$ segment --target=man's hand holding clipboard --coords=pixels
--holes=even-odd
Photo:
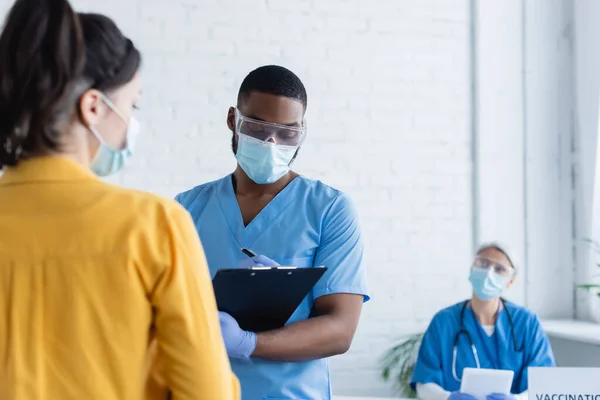
[[[264,256],[258,256],[253,252],[245,248],[241,251],[248,256],[248,262],[241,262],[241,268],[219,270],[213,280],[213,284],[215,292],[223,336],[228,353],[232,358],[247,359],[251,356],[256,346],[256,333],[275,329],[282,328],[298,306],[326,271],[327,267],[303,268],[297,268],[293,266],[281,266],[274,261]]]

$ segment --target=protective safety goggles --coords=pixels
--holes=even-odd
[[[486,257],[481,256],[477,256],[474,261],[472,267],[487,270],[493,269],[498,275],[505,276],[510,276],[514,275],[515,271],[513,267],[505,264],[499,263]]]
[[[235,107],[235,118],[236,132],[240,133],[264,142],[272,141],[277,145],[291,146],[296,147],[301,146],[306,136],[306,122],[303,120],[301,127],[290,126],[275,124],[254,119],[243,116],[239,110]]]

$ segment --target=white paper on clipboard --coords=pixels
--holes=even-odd
[[[476,368],[464,368],[461,383],[460,392],[469,394],[480,400],[485,400],[487,395],[494,393],[510,394],[514,372],[510,370],[480,369]]]

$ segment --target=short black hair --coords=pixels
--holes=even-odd
[[[305,112],[307,105],[307,95],[305,87],[299,77],[291,71],[281,66],[273,65],[266,65],[258,68],[249,73],[243,81],[240,87],[238,95],[238,106],[241,104],[245,96],[249,96],[253,92],[257,92],[290,98],[300,101],[303,105]]]

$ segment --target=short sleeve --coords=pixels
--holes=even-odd
[[[424,334],[419,350],[410,384],[414,391],[417,383],[425,384],[428,383],[435,383],[443,388],[443,377],[441,357],[441,352],[439,332],[437,325],[438,316],[435,316]]]
[[[177,202],[185,208],[187,209],[188,208],[188,204],[186,203],[190,202],[186,199],[189,197],[188,192],[183,192],[178,194],[177,194],[174,199]]]
[[[325,266],[329,269],[313,289],[313,295],[315,299],[328,294],[345,293],[364,295],[364,301],[368,301],[366,269],[363,262],[364,248],[356,210],[349,198],[341,192],[335,199],[323,218],[321,240],[316,252],[314,262],[314,266]]]
[[[523,375],[521,379],[521,384],[519,393],[528,389],[528,367],[555,367],[556,363],[549,339],[542,327],[541,323],[538,317],[534,316],[531,323],[531,333],[527,342],[531,344],[531,348],[527,349],[526,360],[523,371]]]

